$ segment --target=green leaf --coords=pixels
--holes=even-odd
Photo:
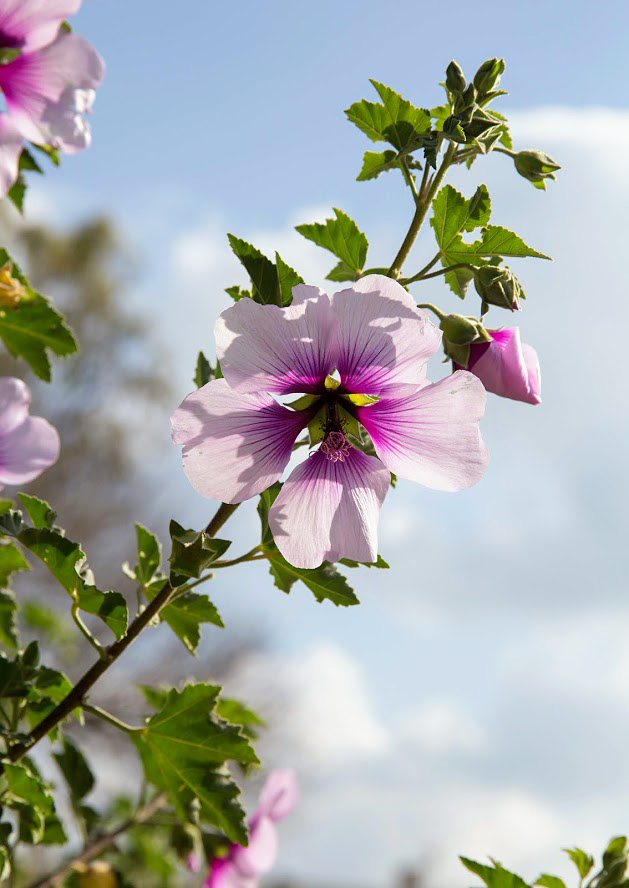
[[[380,174],[400,167],[398,151],[386,150],[383,152],[366,152],[364,156],[362,169],[357,177],[357,181],[364,181],[376,178]]]
[[[302,277],[283,261],[277,251],[275,254],[278,282],[281,295],[281,304],[285,306],[291,304],[293,296],[292,291],[293,287],[304,282]]]
[[[175,520],[170,521],[170,532],[172,543],[172,549],[170,559],[170,582],[174,587],[182,585],[190,579],[198,579],[205,570],[216,560],[221,557],[230,546],[232,542],[211,537],[207,533],[184,529]]]
[[[32,289],[18,267],[4,249],[0,249],[0,267],[10,262],[10,274],[23,288],[24,295],[10,307],[0,308],[0,337],[13,357],[25,359],[37,376],[45,381],[50,381],[51,371],[48,350],[59,356],[64,356],[76,352],[77,345],[73,335],[61,317],[42,296]]]
[[[30,569],[29,565],[20,551],[11,543],[0,545],[0,587],[6,587],[10,576],[13,572]]]
[[[318,602],[329,600],[338,606],[349,606],[359,604],[358,599],[344,576],[340,574],[333,564],[326,562],[314,569],[306,569],[293,566],[278,553],[269,559],[270,572],[274,579],[275,586],[287,594],[298,579],[312,592]]]
[[[66,697],[72,688],[70,681],[64,674],[55,669],[43,666],[38,671],[27,693],[28,705],[25,710],[24,714],[32,729],[54,709],[57,704]],[[58,727],[49,732],[49,739],[54,743],[58,734]],[[74,716],[82,723],[82,711],[75,707]]]
[[[23,504],[35,528],[52,528],[56,519],[57,515],[47,502],[36,497],[24,493],[20,493],[19,498]]]
[[[250,277],[253,288],[252,297],[261,304],[273,304],[281,306],[289,305],[292,300],[292,287],[303,282],[302,278],[275,253],[276,265],[252,245],[228,233],[228,238],[233,251],[245,268]],[[251,295],[239,287],[231,287],[226,292],[236,300]]]
[[[94,776],[84,756],[77,746],[65,736],[62,741],[62,750],[52,753],[68,785],[74,806],[78,805],[93,788],[95,784]]]
[[[430,223],[434,230],[437,242],[442,252],[447,252],[450,246],[459,234],[464,231],[469,231],[488,224],[491,211],[491,204],[489,194],[485,185],[479,186],[472,198],[468,200],[454,188],[447,184],[439,192],[432,203],[433,213]]]
[[[215,709],[217,715],[232,724],[238,726],[242,729],[242,733],[251,739],[256,739],[259,734],[258,728],[265,727],[265,722],[252,710],[237,700],[221,697],[217,702]]]
[[[246,846],[247,838],[243,812],[238,802],[239,790],[223,767],[230,760],[246,765],[257,763],[257,758],[247,739],[238,729],[219,718],[213,712],[220,688],[207,684],[187,685],[182,691],[171,690],[162,709],[150,718],[141,733],[132,736],[141,757],[147,779],[168,794],[179,816],[188,820],[188,800],[191,794],[199,800],[202,816],[225,833],[231,841]]]
[[[564,882],[561,878],[548,874],[541,874],[535,882],[534,886],[542,886],[542,888],[567,888]]]
[[[296,230],[306,238],[333,253],[352,273],[352,277],[359,275],[366,261],[368,242],[366,237],[358,228],[351,218],[338,209],[334,209],[336,219],[329,219],[324,223],[305,224],[296,226]],[[339,280],[347,278],[334,277],[329,279]]]
[[[378,555],[376,562],[358,562],[351,559],[343,558],[339,560],[339,563],[351,568],[356,568],[362,566],[369,568],[385,569],[389,569],[390,565],[383,559],[381,555]]]
[[[95,586],[86,582],[80,572],[85,566],[85,555],[80,546],[62,535],[56,530],[45,528],[25,528],[19,532],[19,541],[46,565],[51,573],[81,609],[102,619],[118,639],[126,632],[128,617],[127,606],[124,597],[116,592],[102,592]]]
[[[26,190],[26,184],[21,176],[20,176],[14,184],[9,189],[6,196],[14,205],[19,212],[23,214],[23,207]]]
[[[253,293],[237,285],[225,288],[225,292],[235,301],[238,301],[243,298],[253,298]]]
[[[268,521],[268,517],[270,509],[282,488],[281,483],[277,482],[264,491],[260,496],[257,509],[261,524],[261,543],[264,548],[274,548],[274,543],[273,538]]]
[[[214,372],[212,367],[202,351],[200,351],[198,355],[193,382],[197,388],[201,388],[214,378]]]
[[[205,623],[210,623],[219,627],[225,627],[216,608],[207,595],[201,595],[191,591],[177,597],[175,601],[163,608],[160,613],[160,620],[165,621],[190,653],[194,654],[200,641],[200,624]],[[147,597],[151,600],[157,592],[147,591]]]
[[[430,113],[426,110],[417,108],[388,87],[374,80],[370,80],[382,100],[382,104],[362,100],[353,104],[345,112],[349,120],[353,123],[373,141],[387,141],[399,151],[409,151],[421,146],[423,135],[430,130],[431,122]]]
[[[161,545],[157,537],[144,527],[142,524],[135,523],[138,564],[133,568],[134,579],[141,585],[145,585],[149,584],[160,570],[161,560]]]
[[[19,643],[16,616],[17,606],[14,593],[7,589],[2,589],[0,592],[0,642],[6,646],[13,649],[17,649]]]
[[[576,847],[572,849],[563,849],[575,865],[582,880],[585,879],[594,865],[594,858],[581,849]]]
[[[343,261],[340,261],[329,273],[326,277],[326,279],[334,282],[355,281],[356,277],[354,270]]]
[[[526,245],[520,237],[502,226],[490,225],[483,229],[481,239],[471,244],[465,244],[460,239],[455,241],[448,249],[448,255],[458,262],[471,262],[486,257],[494,256],[524,258],[531,257],[550,260],[547,256]]]
[[[47,817],[54,814],[54,800],[48,788],[43,782],[37,773],[25,763],[15,764],[6,763],[3,774],[7,784],[7,791],[4,797],[5,804],[19,812],[20,819],[19,832],[21,840],[31,843],[36,843],[43,840]]]
[[[476,874],[485,884],[489,888],[528,888],[527,883],[520,877],[497,864],[490,866],[476,862],[464,857],[459,858],[468,870]]]

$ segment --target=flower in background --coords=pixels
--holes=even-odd
[[[245,847],[235,844],[231,844],[226,856],[212,861],[209,874],[203,888],[255,888],[259,877],[271,869],[277,855],[277,834],[275,824],[289,814],[297,804],[299,792],[295,773],[289,769],[272,771],[261,791],[258,806],[249,823],[249,844]]]
[[[0,487],[5,484],[16,485],[34,480],[47,468],[56,462],[59,456],[60,444],[57,431],[45,418],[29,416],[30,392],[25,383],[20,379],[11,377],[0,377]]]
[[[0,64],[0,88],[7,108],[0,112],[0,194],[5,195],[17,178],[20,154],[25,140],[67,153],[75,153],[89,146],[90,130],[83,114],[91,109],[97,87],[103,77],[104,67],[101,57],[86,41],[61,27],[66,17],[76,12],[81,0],[0,0],[0,54],[5,54],[4,63]]]
[[[536,405],[541,403],[541,379],[539,362],[536,351],[529,345],[521,343],[518,327],[488,332],[493,341],[471,344],[467,369],[480,379],[487,391],[508,398]]]
[[[377,526],[379,511],[389,487],[391,473],[438,490],[461,491],[480,479],[489,461],[477,424],[485,409],[486,391],[474,375],[462,370],[432,385],[426,379],[426,363],[440,346],[441,334],[402,286],[386,276],[369,275],[330,298],[316,287],[299,285],[293,289],[293,303],[287,308],[258,304],[246,297],[220,315],[215,330],[217,353],[224,379],[214,380],[187,397],[172,416],[173,441],[183,446],[184,471],[199,493],[229,503],[241,502],[261,492],[278,480],[289,461],[296,438],[319,413],[322,436],[321,446],[292,471],[270,510],[269,523],[279,552],[294,566],[309,568],[344,557],[369,563],[377,559]],[[348,419],[361,424],[371,437],[377,458],[348,441]],[[312,395],[307,409],[290,410],[268,394],[285,395],[298,392]],[[336,369],[340,383],[329,376]]]

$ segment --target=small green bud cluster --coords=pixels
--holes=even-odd
[[[494,98],[503,94],[503,91],[494,89],[505,69],[505,62],[494,58],[484,62],[478,70],[472,82],[468,84],[459,65],[454,60],[449,64],[446,73],[445,85],[453,112],[444,122],[443,131],[450,140],[462,143],[467,143],[477,139],[489,130],[495,129],[501,122],[483,108]]]
[[[522,288],[518,280],[508,266],[486,265],[474,270],[474,283],[477,291],[484,303],[508,309],[512,311],[520,309],[520,299],[525,297]]]

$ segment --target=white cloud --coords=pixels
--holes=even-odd
[[[454,702],[438,699],[427,701],[417,711],[407,713],[403,718],[398,731],[398,736],[402,743],[419,749],[433,755],[447,755],[455,753],[476,753],[486,749],[487,739],[479,723]]]

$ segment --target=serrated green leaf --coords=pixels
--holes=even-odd
[[[24,763],[16,764],[7,763],[4,767],[3,775],[7,785],[7,792],[4,797],[4,803],[18,812],[20,818],[19,831],[20,838],[25,842],[36,843],[43,839],[47,816],[54,814],[54,800],[48,788],[35,771]]]
[[[585,879],[594,865],[594,858],[581,849],[576,847],[572,849],[563,849],[575,865],[580,875],[581,879]]]
[[[0,267],[11,262],[11,275],[24,289],[24,298],[20,298],[13,306],[0,308],[0,337],[13,357],[25,359],[37,376],[45,381],[50,381],[51,375],[50,363],[47,350],[62,357],[77,351],[77,344],[71,331],[66,325],[62,316],[57,313],[42,296],[32,289],[17,265],[9,256],[6,250],[0,248]]]
[[[205,570],[216,560],[221,557],[230,546],[232,542],[211,537],[203,531],[186,530],[175,521],[171,519],[170,526],[170,532],[172,543],[172,549],[170,557],[170,581],[173,586],[179,586],[191,579],[198,579]]]
[[[251,280],[253,287],[254,297],[259,303],[281,305],[282,299],[276,266],[254,246],[228,233],[228,239],[234,253],[245,268]]]
[[[86,582],[79,572],[85,565],[85,555],[80,546],[55,530],[47,528],[26,528],[21,530],[18,537],[20,542],[45,564],[48,569],[61,585],[77,603],[81,609],[102,619],[118,639],[126,632],[128,618],[127,606],[124,597],[116,592],[102,592],[95,586]]]
[[[274,553],[273,557],[269,559],[269,567],[276,586],[284,592],[288,593],[296,581],[300,580],[313,594],[318,602],[329,600],[338,606],[348,606],[360,604],[358,599],[344,576],[340,574],[333,564],[325,561],[320,567],[313,569],[307,569],[295,567],[288,562],[278,553]]]
[[[94,776],[82,752],[71,740],[64,736],[62,743],[62,750],[52,753],[68,785],[75,808],[93,788],[95,784]]]
[[[430,130],[431,122],[430,113],[424,109],[418,109],[390,88],[374,80],[370,80],[382,100],[382,104],[363,100],[355,103],[345,111],[346,117],[373,141],[387,141],[399,151],[410,151],[422,145],[422,135]]]
[[[358,228],[353,220],[340,210],[334,209],[335,219],[327,219],[325,223],[318,223],[299,225],[295,229],[306,238],[325,249],[331,252],[352,271],[352,278],[359,274],[364,266],[366,260],[368,245],[367,238]],[[330,279],[339,280],[339,277]]]
[[[356,277],[356,273],[344,261],[340,261],[326,276],[326,279],[334,282],[355,281]]]
[[[383,152],[366,152],[363,159],[363,165],[359,174],[356,181],[364,181],[376,178],[382,173],[400,167],[398,151],[386,150]]]
[[[241,287],[237,285],[225,288],[225,292],[235,301],[238,301],[243,298],[253,298],[252,292]]]
[[[491,211],[491,203],[488,191],[485,185],[480,185],[471,199],[466,199],[463,195],[450,185],[446,185],[439,192],[432,203],[433,213],[430,223],[434,231],[437,242],[442,252],[447,252],[451,244],[462,231],[470,231],[488,224]]]
[[[134,577],[140,585],[145,585],[150,583],[159,571],[161,563],[161,544],[155,535],[148,530],[142,524],[135,523],[137,555],[138,561],[133,570]]]
[[[197,388],[201,388],[214,378],[214,370],[202,351],[200,351],[198,355],[193,382]]]
[[[232,699],[221,697],[217,702],[215,710],[217,715],[232,724],[240,727],[245,735],[251,739],[256,739],[259,733],[258,728],[265,727],[265,722],[259,715],[239,701]]]
[[[0,588],[6,587],[10,576],[13,572],[30,569],[29,565],[20,551],[11,543],[0,545]]]
[[[26,510],[35,528],[52,528],[56,519],[57,515],[47,502],[31,495],[20,493],[18,495]]]
[[[485,865],[461,856],[459,859],[467,869],[477,875],[485,884],[489,888],[528,888],[527,884],[522,878],[511,872],[505,869],[497,863],[493,866]]]
[[[207,595],[201,595],[191,591],[180,596],[160,611],[160,620],[165,621],[190,653],[195,654],[200,640],[200,625],[204,623],[210,623],[221,628],[225,627],[218,611]],[[152,593],[147,590],[147,597],[151,600],[156,592]]]
[[[188,820],[187,801],[191,794],[199,800],[202,816],[225,833],[231,841],[246,845],[247,834],[244,822],[244,813],[238,803],[239,790],[226,771],[221,770],[227,761],[234,761],[247,765],[257,763],[257,758],[247,739],[238,729],[217,717],[214,710],[220,688],[207,684],[188,685],[181,691],[171,690],[161,711],[152,716],[141,733],[132,736],[141,757],[147,779],[161,789],[165,790],[180,817]]]
[[[275,254],[277,277],[282,300],[281,304],[285,306],[291,304],[293,296],[292,291],[293,287],[304,282],[302,277],[282,260],[277,251]]]
[[[389,569],[390,565],[383,559],[381,555],[378,555],[376,562],[358,562],[351,559],[343,558],[339,560],[339,563],[351,568],[355,568],[363,566],[368,568]]]

